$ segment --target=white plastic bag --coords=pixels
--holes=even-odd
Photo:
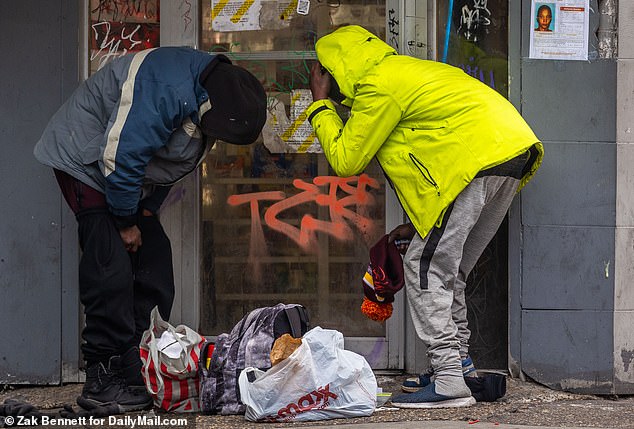
[[[245,418],[250,421],[284,422],[289,421],[307,421],[368,416],[375,411],[377,384],[376,379],[368,363],[363,356],[344,349],[343,335],[335,330],[326,330],[316,326],[303,336],[301,345],[287,359],[265,372],[255,368],[246,368],[239,376],[240,399],[246,406]]]

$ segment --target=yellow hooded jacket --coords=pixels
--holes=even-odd
[[[360,26],[345,26],[321,38],[316,42],[316,51],[319,62],[334,77],[346,99],[342,103],[351,107],[351,116],[344,126],[331,100],[318,100],[309,106],[307,113],[327,159],[337,175],[344,177],[360,174],[375,155],[393,186],[403,207],[419,234],[423,237],[441,220],[445,210],[480,171],[508,161],[534,146],[539,154],[519,185],[521,189],[540,166],[544,147],[511,103],[491,88],[453,66],[397,54],[394,49]]]

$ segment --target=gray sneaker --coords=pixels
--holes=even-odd
[[[401,387],[402,391],[409,393],[415,392],[428,385],[432,382],[434,373],[432,368],[430,367],[423,373],[416,377],[407,378],[403,383]],[[477,371],[470,356],[468,354],[462,361],[462,365],[463,375],[466,377],[477,377]]]

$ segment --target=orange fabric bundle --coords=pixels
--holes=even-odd
[[[394,296],[404,285],[404,275],[402,258],[394,242],[389,242],[389,235],[384,235],[370,250],[370,262],[361,282],[363,288],[364,296],[363,302],[361,306],[361,310],[364,315],[372,320],[383,322],[392,316]]]
[[[364,315],[370,319],[375,321],[382,322],[386,320],[391,316],[393,311],[393,307],[392,303],[380,303],[369,300],[364,296],[363,302],[361,306],[361,311]]]

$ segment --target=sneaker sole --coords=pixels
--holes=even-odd
[[[469,407],[476,404],[476,400],[471,396],[463,398],[455,398],[447,400],[435,402],[402,403],[392,403],[393,406],[400,408],[420,409],[441,408],[448,408]]]
[[[410,393],[415,393],[425,386],[415,386],[417,387],[411,386],[407,386],[401,385],[401,389],[403,392]],[[478,376],[476,370],[473,370],[469,372],[462,375],[465,377],[476,377]]]
[[[77,404],[83,408],[90,411],[96,408],[101,407],[113,405],[117,405],[119,409],[119,413],[124,413],[134,411],[140,411],[148,409],[153,405],[153,401],[151,398],[146,404],[128,405],[123,405],[118,403],[108,402],[101,402],[79,396],[77,399]]]
[[[401,390],[404,392],[409,393],[414,393],[420,390],[423,387],[413,387],[401,386]]]

